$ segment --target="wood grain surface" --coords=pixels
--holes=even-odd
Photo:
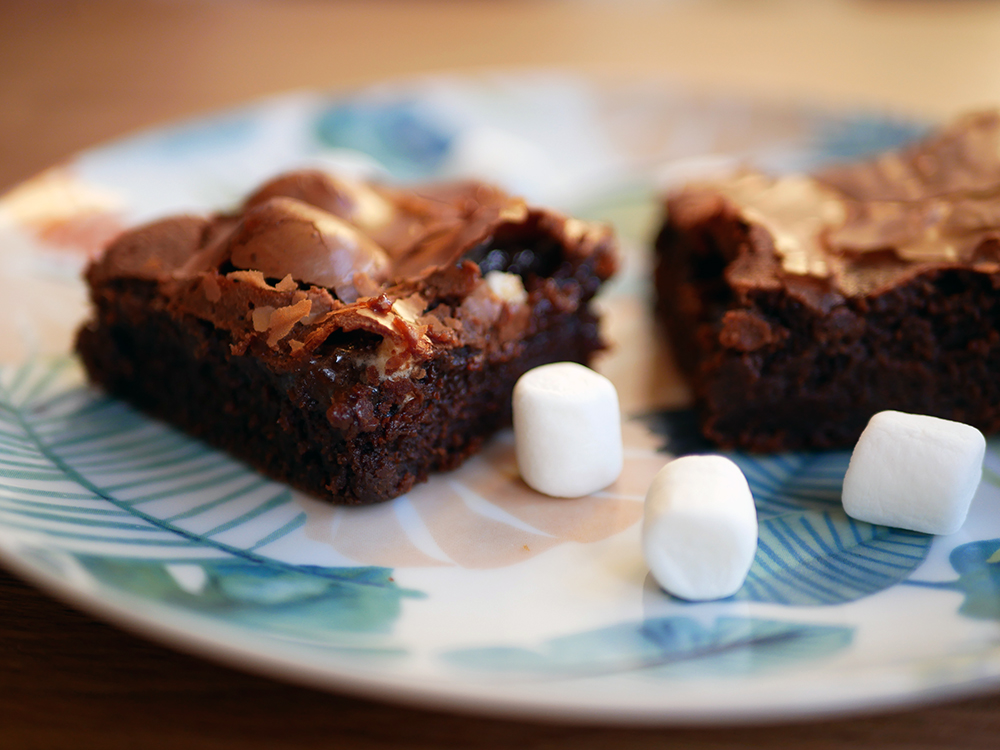
[[[697,2],[634,0],[369,0],[294,2],[177,1],[111,2],[0,2],[0,192],[78,150],[141,128],[294,89],[346,90],[382,79],[430,72],[505,67],[542,66],[653,77],[707,89],[944,117],[970,107],[1000,103],[1000,3],[964,1],[708,0]],[[1000,696],[992,695],[900,712],[771,726],[669,729],[633,729],[516,722],[404,708],[282,684],[168,650],[78,613],[0,570],[0,748],[458,748],[764,748],[994,748],[1000,735]]]

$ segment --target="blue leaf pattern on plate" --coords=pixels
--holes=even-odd
[[[757,553],[745,584],[734,598],[763,602],[794,605],[831,605],[852,601],[878,592],[905,580],[926,557],[932,536],[855,521],[841,511],[805,510],[761,520]]]
[[[302,526],[305,515],[293,506],[286,488],[270,483],[229,458],[110,399],[84,388],[64,386],[64,377],[75,371],[71,360],[63,359],[51,364],[33,363],[0,372],[0,518],[5,526],[50,540],[53,548],[35,553],[36,561],[52,570],[55,553],[74,560],[100,583],[143,597],[167,601],[240,624],[279,632],[290,627],[298,636],[328,634],[338,630],[386,632],[399,615],[401,598],[419,594],[398,588],[387,568],[297,566],[267,557],[256,551]],[[180,523],[228,503],[239,505],[230,519],[198,534]],[[192,499],[188,511],[163,519],[142,510],[145,504],[185,495]],[[252,544],[242,545],[219,538],[247,524],[253,524]],[[282,612],[294,607],[297,615],[284,624]],[[272,512],[288,505],[286,513]]]
[[[918,581],[907,581],[908,584],[922,587],[957,591],[963,593],[965,597],[958,611],[963,615],[975,619],[1000,621],[1000,539],[990,539],[965,544],[955,548],[949,556],[949,561],[959,577],[953,581],[938,582]]]
[[[679,676],[692,669],[691,674],[747,674],[778,667],[785,663],[829,655],[851,644],[853,631],[851,627],[810,624],[741,617],[719,617],[710,626],[686,616],[671,616],[618,624],[600,629],[553,638],[537,649],[490,647],[454,650],[444,657],[457,666],[513,674],[531,674],[581,677],[648,669],[654,675]]]
[[[341,102],[328,108],[316,120],[316,135],[324,146],[332,148],[348,148],[362,152],[374,158],[399,179],[417,179],[431,177],[447,157],[452,143],[452,136],[439,125],[433,122],[417,103],[402,101],[383,102],[358,100]]]
[[[841,507],[842,481],[851,457],[846,450],[816,453],[793,453],[762,456],[724,452],[739,465],[747,478],[757,506],[759,525],[758,549],[746,583],[734,598],[776,604],[807,606],[840,604],[876,593],[905,580],[926,558],[933,538],[929,535],[869,524],[849,518]],[[695,433],[696,423],[690,412],[668,412],[653,416],[649,424],[667,439],[666,449],[678,453],[712,451]]]
[[[900,147],[925,135],[929,129],[926,124],[898,119],[891,119],[884,116],[869,116],[860,115],[839,120],[828,120],[820,123],[817,129],[817,160],[848,161],[862,158]]]

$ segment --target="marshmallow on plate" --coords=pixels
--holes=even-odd
[[[739,591],[747,576],[755,555],[758,538],[758,525],[754,501],[746,479],[739,467],[728,458],[714,455],[693,455],[676,459],[664,466],[653,479],[646,496],[642,538],[644,557],[655,579],[665,590],[680,598],[697,601],[725,598]]]
[[[580,497],[605,488],[617,479],[624,465],[619,405],[616,389],[608,379],[584,366],[569,361],[534,367],[517,381],[513,393],[513,420],[518,468],[525,482],[535,490],[554,497]]]
[[[871,418],[853,451],[843,485],[842,499],[845,512],[856,520],[932,534],[952,534],[964,524],[973,497],[981,480],[986,443],[982,432],[968,425],[931,416],[910,414],[894,411],[882,411]]]

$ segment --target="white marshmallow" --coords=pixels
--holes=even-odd
[[[754,559],[758,538],[758,523],[754,501],[745,476],[735,463],[723,456],[703,455],[678,458],[665,465],[653,479],[646,496],[642,538],[645,559],[656,581],[670,593],[681,598],[696,601],[724,598],[736,593],[744,583]]]
[[[950,534],[959,530],[965,521],[971,501],[981,480],[986,443],[980,430],[965,424],[924,415],[916,415],[893,411],[883,411],[871,418],[854,449],[844,481],[842,497],[845,512],[857,520],[932,534]]]
[[[602,489],[618,479],[624,464],[619,404],[616,389],[609,380],[590,369],[572,362],[562,362],[537,367],[524,374],[516,383],[513,393],[513,419],[518,467],[525,482],[535,490],[554,497],[580,497]]]

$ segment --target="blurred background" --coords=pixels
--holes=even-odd
[[[294,89],[348,90],[381,80],[445,71],[540,67],[657,78],[702,90],[838,106],[862,107],[936,118],[1000,101],[1000,4],[983,0],[343,0],[0,0],[0,192],[80,149],[142,128]]]

